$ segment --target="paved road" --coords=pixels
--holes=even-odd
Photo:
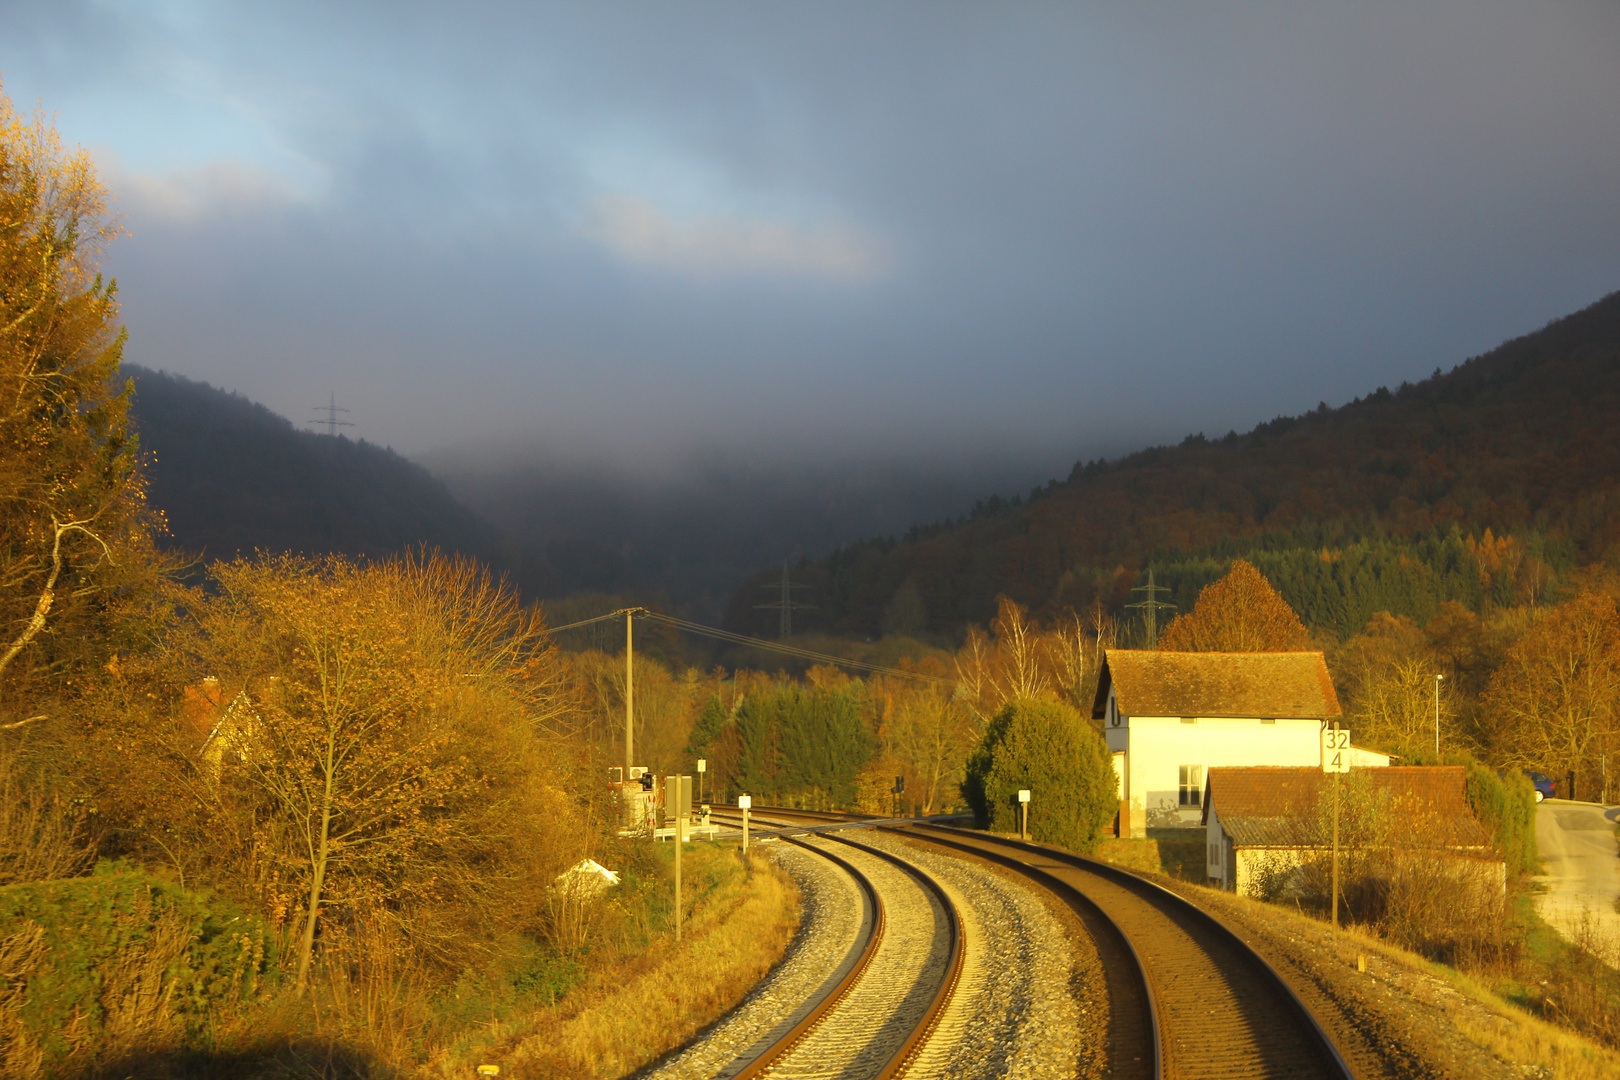
[[[1538,879],[1547,889],[1537,897],[1537,908],[1542,917],[1573,939],[1581,933],[1581,925],[1587,913],[1611,962],[1620,961],[1620,915],[1614,908],[1620,896],[1620,845],[1614,829],[1620,817],[1620,808],[1553,799],[1538,805],[1536,824],[1538,848],[1547,873]]]

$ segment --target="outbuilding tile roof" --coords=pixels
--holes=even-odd
[[[1465,795],[1466,771],[1461,765],[1358,768],[1340,779],[1346,839],[1425,847],[1470,848],[1490,847],[1490,837],[1474,815]],[[1208,771],[1205,822],[1212,812],[1237,847],[1321,846],[1329,841],[1326,810],[1331,800],[1331,777],[1315,767],[1212,767]]]
[[[1182,652],[1109,649],[1106,654],[1094,707],[1094,718],[1103,718],[1110,686],[1115,692],[1120,713],[1129,716],[1228,717],[1335,719],[1343,715],[1322,652],[1243,653]]]

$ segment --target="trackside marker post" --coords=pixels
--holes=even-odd
[[[1020,789],[1017,793],[1018,800],[1020,807],[1020,819],[1021,823],[1020,834],[1021,840],[1027,842],[1029,838],[1028,831],[1028,810],[1032,792],[1028,789]]]
[[[1332,877],[1332,924],[1335,931],[1339,928],[1339,898],[1340,888],[1339,865],[1340,802],[1339,787],[1339,775],[1350,771],[1350,731],[1333,726],[1322,731],[1322,770],[1333,775]]]
[[[745,856],[748,848],[749,830],[749,813],[751,806],[751,796],[744,794],[738,797],[737,804],[741,811],[742,817],[742,852]]]

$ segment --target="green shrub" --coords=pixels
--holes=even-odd
[[[1535,792],[1532,782],[1519,771],[1513,770],[1503,776],[1476,761],[1467,763],[1467,798],[1477,817],[1494,838],[1496,846],[1505,859],[1508,873],[1512,878],[1535,873],[1538,856],[1535,833]]]
[[[1032,839],[1081,851],[1091,851],[1117,808],[1117,784],[1110,755],[1101,736],[1072,708],[1055,702],[1023,700],[1007,704],[992,718],[979,745],[967,763],[962,792],[982,828],[1008,832],[1018,831],[1018,789],[1031,790],[1029,825]]]
[[[0,1011],[0,1060],[32,1062],[48,1076],[68,1060],[80,1061],[123,1049],[193,1045],[203,1037],[214,1011],[256,997],[261,983],[274,969],[270,934],[256,918],[213,910],[197,896],[143,872],[113,864],[88,877],[0,886],[0,961],[5,975]]]

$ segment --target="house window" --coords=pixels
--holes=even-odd
[[[1186,808],[1199,808],[1201,804],[1203,772],[1201,765],[1181,765],[1179,769],[1179,806]]]
[[[1221,862],[1220,851],[1221,846],[1219,842],[1212,842],[1208,844],[1208,864],[1214,866],[1219,866]]]

